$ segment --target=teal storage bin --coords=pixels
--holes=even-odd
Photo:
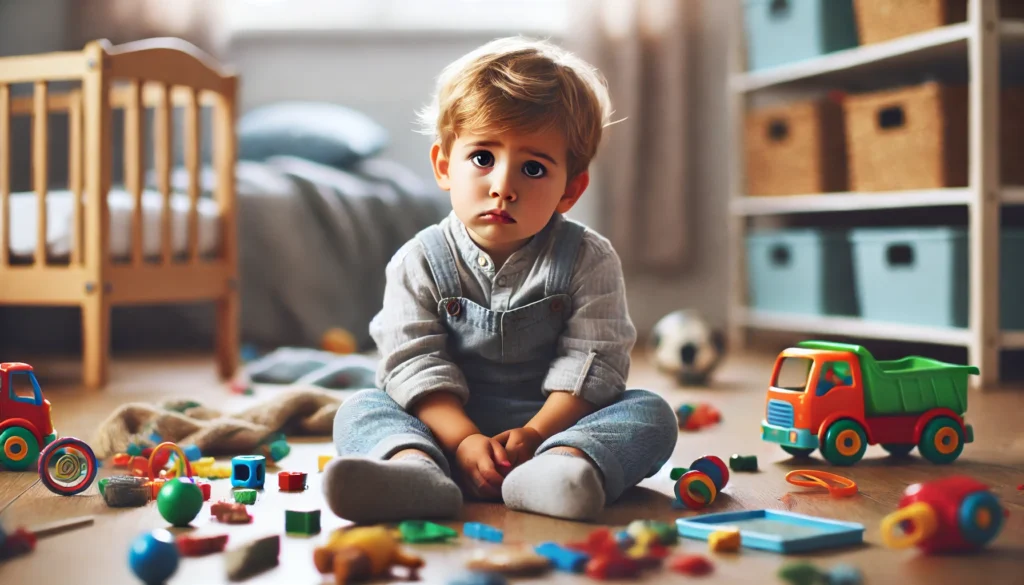
[[[968,327],[969,285],[968,239],[965,228],[930,227],[926,228],[863,228],[851,230],[850,236],[853,252],[859,305],[864,319],[932,326]],[[1024,329],[1024,305],[1020,301],[1024,287],[1024,230],[1003,230],[1000,243],[1000,326],[1005,329]]]
[[[789,229],[751,232],[747,236],[748,290],[751,308],[759,311],[796,314],[853,316],[857,314],[856,297],[853,280],[852,257],[846,232],[814,229]]]
[[[748,69],[755,70],[773,67],[857,46],[858,38],[852,0],[745,0],[744,7]]]

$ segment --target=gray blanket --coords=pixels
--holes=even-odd
[[[319,347],[322,334],[333,326],[349,330],[364,350],[373,347],[368,334],[368,322],[382,306],[385,266],[395,251],[420,229],[443,218],[452,209],[446,194],[423,181],[405,166],[384,158],[368,159],[345,171],[296,158],[280,157],[261,163],[241,161],[236,166],[238,202],[242,341],[268,348],[283,346]],[[213,337],[213,304],[205,304],[115,307],[112,320],[112,341],[114,348],[211,346]],[[80,347],[80,322],[77,308],[0,307],[0,324],[9,343],[0,342],[0,346],[19,349],[76,350]],[[184,191],[188,183],[181,168],[173,175],[174,188]],[[204,188],[213,188],[212,175],[203,177]]]

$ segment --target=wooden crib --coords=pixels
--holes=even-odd
[[[224,71],[206,54],[181,39],[150,39],[112,47],[107,41],[90,42],[82,51],[0,58],[0,305],[80,306],[82,315],[83,381],[87,388],[96,389],[106,385],[110,351],[110,317],[113,305],[215,301],[217,367],[224,378],[233,374],[238,359],[239,317],[235,176],[237,76]],[[28,259],[10,250],[12,226],[23,231],[32,226],[12,225],[11,150],[30,147],[12,143],[12,118],[31,115],[32,189],[35,201],[29,208],[36,221],[34,250],[29,246]],[[66,254],[54,255],[48,247],[49,120],[54,114],[67,115],[68,177],[65,201],[70,205],[70,244]],[[107,200],[113,186],[112,124],[113,112],[123,110],[123,190],[130,201],[130,248],[117,258],[111,251],[111,215]],[[217,181],[213,193],[216,211],[213,221],[218,232],[214,251],[199,252],[199,214],[202,164],[200,158],[202,108],[211,108],[213,170]],[[173,196],[187,201],[187,240],[182,251],[172,249],[172,116],[178,107],[184,110],[184,167],[187,169],[188,193]],[[160,227],[158,253],[144,253],[143,193],[146,191],[146,117],[153,113],[151,135]],[[31,96],[19,97],[12,87],[31,86]],[[33,198],[32,194],[18,194],[18,202]]]

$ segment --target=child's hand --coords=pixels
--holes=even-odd
[[[467,437],[460,443],[456,451],[456,462],[462,473],[464,487],[474,496],[481,499],[489,499],[500,498],[503,475],[497,470],[495,466],[504,470],[510,467],[505,449],[498,441],[481,434],[475,434]]]
[[[494,439],[504,446],[513,467],[517,466],[527,461],[533,457],[538,448],[544,440],[540,433],[534,429],[527,427],[508,430],[494,437]]]

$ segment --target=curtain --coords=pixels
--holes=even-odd
[[[686,194],[687,168],[687,30],[695,18],[696,2],[688,0],[573,0],[574,23],[566,33],[565,46],[598,67],[608,80],[614,113],[612,125],[606,128],[603,144],[591,169],[602,196],[603,229],[620,254],[625,272],[676,276],[686,267],[691,256]]]

